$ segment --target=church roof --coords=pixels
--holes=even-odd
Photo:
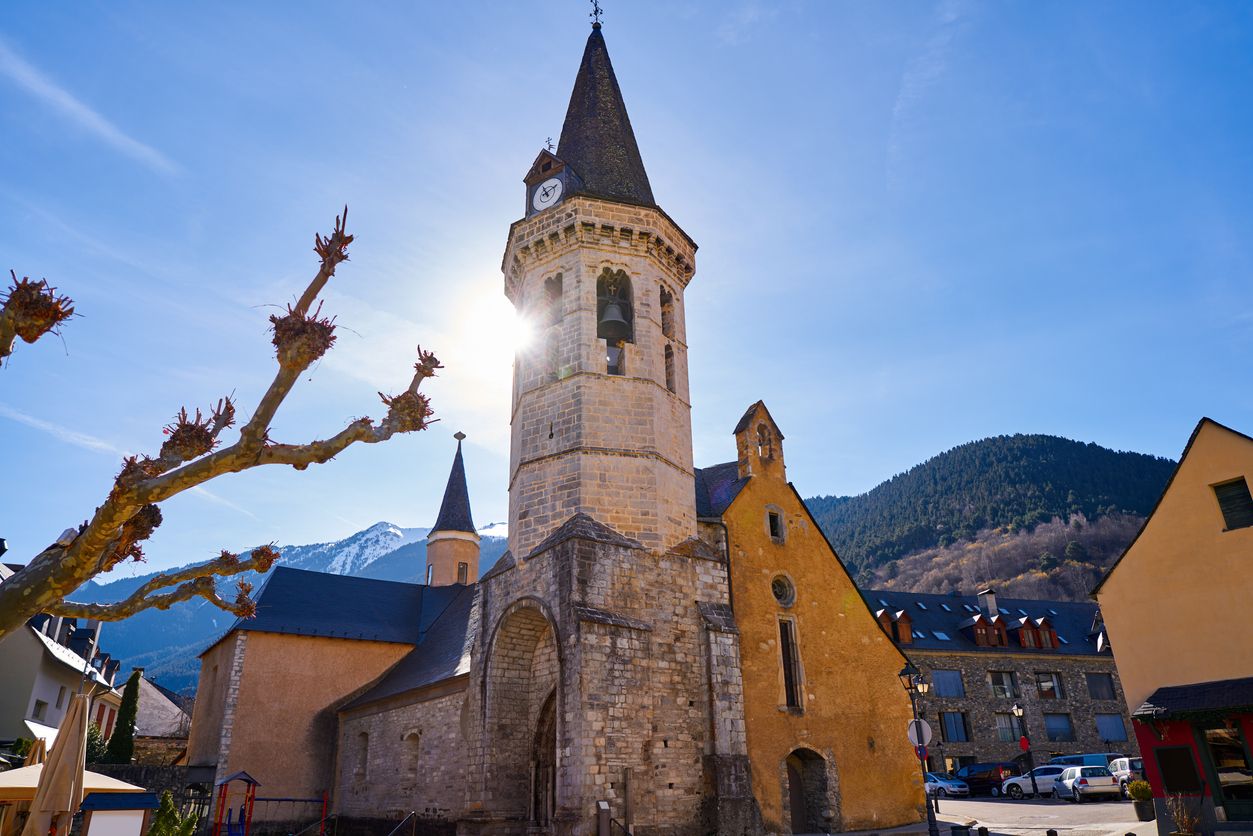
[[[462,453],[461,442],[465,437],[462,433],[456,433],[457,449],[439,513],[432,531],[460,531],[472,533],[476,531],[472,518]]]
[[[705,468],[695,468],[695,491],[696,517],[701,518],[721,517],[749,479],[739,477],[738,462],[729,462]]]
[[[256,595],[257,612],[255,618],[238,618],[222,637],[236,630],[411,644],[418,644],[423,628],[446,605],[447,587],[429,588],[421,585],[325,573],[278,566],[272,572]]]
[[[442,587],[427,587],[428,592],[446,592],[439,607],[424,608],[424,617],[430,610],[431,616],[422,631],[419,644],[367,691],[340,709],[348,710],[433,684],[469,672],[476,624],[473,609],[476,586],[455,585]]]
[[[575,193],[647,206],[655,206],[654,198],[601,30],[598,23],[589,36],[570,100],[556,155],[572,169],[582,182]]]

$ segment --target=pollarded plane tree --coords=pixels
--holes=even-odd
[[[321,265],[295,304],[270,319],[278,367],[273,380],[233,442],[224,446],[224,434],[236,424],[236,404],[226,396],[206,413],[181,409],[164,431],[166,436],[157,456],[139,455],[126,458],[108,493],[89,520],[62,533],[56,540],[0,585],[0,639],[38,614],[116,621],[150,608],[166,609],[175,603],[199,597],[241,617],[255,614],[250,585],[241,580],[233,599],[220,595],[214,578],[250,571],[266,572],[280,555],[270,544],[243,555],[225,551],[205,562],[169,573],[158,573],[123,600],[107,604],[75,603],[66,599],[85,582],[123,562],[144,560],[143,543],[161,523],[160,502],[220,476],[265,465],[287,465],[299,470],[325,462],[355,443],[381,443],[396,434],[424,430],[433,420],[430,402],[419,386],[442,366],[433,354],[419,348],[413,378],[406,389],[393,397],[379,393],[387,413],[380,421],[361,416],[329,438],[301,444],[280,443],[270,438],[270,423],[301,374],[332,348],[336,338],[333,318],[322,316],[318,297],[340,263],[348,259],[348,247],[354,238],[345,231],[347,207],[329,236],[315,235],[315,249]],[[72,315],[72,302],[43,281],[18,280],[14,274],[13,285],[0,312],[0,360],[11,352],[16,335],[32,343]]]

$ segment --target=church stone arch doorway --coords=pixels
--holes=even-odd
[[[557,807],[560,764],[556,754],[560,720],[560,657],[556,634],[551,623],[538,606],[522,602],[506,612],[499,621],[486,670],[485,729],[487,786],[491,787],[491,806],[499,817],[537,828],[549,828]]]
[[[818,753],[806,748],[798,748],[789,754],[785,761],[785,778],[784,797],[789,815],[790,833],[795,834],[807,834],[830,833],[835,819],[835,807],[830,790],[826,760]]]

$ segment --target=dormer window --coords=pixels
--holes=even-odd
[[[1232,481],[1212,486],[1222,513],[1227,531],[1253,526],[1253,498],[1245,478],[1242,477]]]

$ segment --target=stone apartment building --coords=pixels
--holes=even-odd
[[[888,590],[864,590],[862,594],[884,630],[931,682],[930,692],[921,700],[920,713],[931,725],[935,734],[928,752],[929,769],[947,772],[974,762],[1013,761],[1023,755],[1020,745],[1024,722],[1037,765],[1061,754],[1109,752],[1139,754],[1118,673],[1097,605],[1093,603],[1001,598],[990,588],[974,596],[926,594]],[[1015,704],[1024,709],[1021,722],[1013,711]]]

